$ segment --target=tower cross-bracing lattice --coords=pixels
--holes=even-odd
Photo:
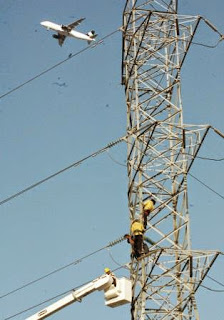
[[[200,17],[181,15],[177,14],[177,0],[173,1],[153,0],[149,1],[137,0],[127,0],[125,6],[123,14],[123,46],[122,69],[122,83],[125,87],[127,108],[128,153],[127,158],[129,183],[128,188],[128,197],[131,223],[135,218],[142,219],[142,201],[152,196],[156,201],[156,207],[149,217],[145,234],[156,243],[150,247],[150,253],[138,261],[132,259],[131,276],[133,283],[133,298],[131,310],[132,319],[200,319],[195,298],[195,293],[218,255],[215,251],[191,250],[189,211],[188,204],[187,175],[209,129],[208,126],[188,125],[184,124],[182,108],[180,71],[199,23]]]

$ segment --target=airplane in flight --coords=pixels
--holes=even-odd
[[[59,40],[58,41],[59,45],[62,46],[67,36],[68,37],[73,37],[78,39],[85,40],[90,44],[93,40],[94,42],[97,35],[94,30],[89,31],[87,34],[82,33],[75,30],[74,30],[76,26],[77,26],[86,18],[82,18],[70,24],[66,25],[59,25],[55,23],[48,21],[44,21],[40,23],[43,26],[49,30],[50,29],[57,32],[57,34],[53,34],[52,37]]]

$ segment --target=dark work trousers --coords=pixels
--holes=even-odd
[[[135,258],[137,258],[141,256],[143,252],[143,235],[135,235],[134,238],[134,246],[133,244],[134,254]]]

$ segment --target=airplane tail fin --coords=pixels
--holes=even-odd
[[[97,35],[94,30],[92,30],[88,32],[87,34],[93,41],[97,36]],[[87,41],[88,43],[89,45],[91,42],[91,40]]]

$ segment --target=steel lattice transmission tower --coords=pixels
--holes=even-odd
[[[138,261],[132,260],[131,276],[133,283],[133,300],[131,309],[132,319],[199,319],[195,297],[195,293],[218,255],[215,251],[191,250],[189,211],[188,213],[188,203],[187,175],[205,137],[209,129],[209,126],[184,125],[182,107],[180,72],[201,17],[177,15],[177,1],[154,0],[127,0],[125,6],[123,14],[123,42],[122,83],[125,87],[127,108],[128,153],[127,157],[129,182],[128,189],[128,197],[131,221],[136,218],[142,219],[142,201],[146,198],[152,196],[157,200],[156,208],[150,216],[145,235],[153,239],[157,243],[150,248],[150,254]]]

